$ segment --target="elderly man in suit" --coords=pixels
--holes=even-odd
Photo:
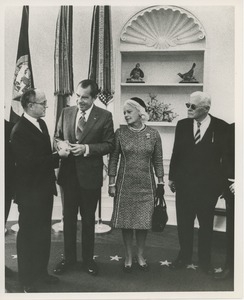
[[[58,263],[54,269],[54,273],[60,275],[76,264],[77,260],[76,242],[77,226],[77,215],[79,209],[82,219],[82,256],[84,268],[89,275],[97,275],[98,271],[97,265],[93,259],[94,251],[94,236],[95,214],[97,204],[103,182],[103,155],[110,153],[114,145],[114,133],[112,117],[111,113],[94,105],[98,90],[97,84],[91,80],[83,80],[78,84],[76,92],[76,99],[77,105],[63,109],[57,126],[57,130],[55,135],[57,143],[57,148],[63,147],[70,150],[70,154],[67,158],[62,159],[58,179],[58,183],[63,187],[64,197],[64,205],[63,209],[64,221],[64,254],[65,258]],[[65,141],[67,146],[63,142]]]
[[[23,287],[23,291],[27,293],[36,291],[35,286],[36,281],[54,284],[60,280],[56,277],[48,274],[47,269],[50,252],[51,232],[51,219],[53,204],[53,197],[56,193],[55,176],[54,169],[58,167],[59,157],[68,156],[67,152],[62,150],[57,153],[52,153],[51,145],[47,127],[42,117],[46,115],[47,101],[44,93],[38,89],[30,89],[21,96],[21,103],[25,112],[20,119],[15,125],[11,133],[11,146],[16,164],[16,201],[18,205],[19,215],[19,229],[17,237],[17,245],[18,267],[19,279]]]
[[[188,118],[179,121],[176,128],[175,139],[170,165],[169,178],[169,186],[173,193],[176,191],[176,208],[178,235],[180,247],[180,251],[177,258],[171,265],[171,269],[178,269],[192,263],[194,227],[194,221],[197,216],[199,224],[198,237],[198,253],[199,267],[207,273],[212,273],[211,260],[211,242],[213,230],[213,226],[214,212],[217,201],[223,190],[223,177],[221,164],[226,137],[227,123],[209,114],[209,110],[211,105],[211,99],[207,93],[198,91],[191,94],[189,103],[185,103],[188,109]]]
[[[226,147],[224,152],[223,161],[223,167],[225,179],[224,197],[226,202],[226,259],[224,269],[220,272],[215,274],[214,278],[220,280],[228,278],[233,278],[234,274],[234,221],[235,199],[235,124],[233,123],[229,125]]]
[[[11,131],[14,125],[14,123],[12,123],[6,120],[4,120],[5,124],[4,123],[5,131],[5,227],[7,221],[11,206],[12,201],[14,197],[15,189],[15,164],[14,159],[10,145],[10,137]],[[6,277],[10,277],[14,274],[12,270],[5,266],[5,275]]]

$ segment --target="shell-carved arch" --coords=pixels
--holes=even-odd
[[[152,6],[141,11],[132,17],[125,25],[122,30],[121,37],[122,42],[144,45],[158,49],[163,49],[180,45],[196,42],[205,38],[205,32],[203,26],[197,18],[187,10],[174,6]]]

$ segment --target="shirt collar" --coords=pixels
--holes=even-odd
[[[207,115],[201,122],[200,121],[201,125],[210,120],[210,116],[208,113]],[[194,119],[194,123],[197,124],[198,122],[198,121]]]
[[[39,123],[38,122],[37,119],[30,116],[30,115],[25,112],[24,111],[24,115],[23,116],[28,120],[35,125]]]
[[[85,111],[84,110],[85,114],[85,119],[87,120],[89,116],[94,105],[93,103],[92,106],[88,109]],[[78,115],[81,116],[83,112],[79,110],[78,111]]]

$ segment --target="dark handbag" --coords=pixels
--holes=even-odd
[[[168,220],[167,209],[166,203],[164,198],[162,194],[161,197],[155,196],[154,203],[154,211],[152,217],[152,231],[157,232],[161,232],[163,231]]]

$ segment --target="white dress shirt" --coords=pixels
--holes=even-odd
[[[34,125],[42,132],[41,128],[40,127],[39,123],[36,118],[34,118],[29,115],[25,112],[23,116],[28,120]]]
[[[85,117],[86,123],[88,119],[92,109],[94,105],[92,103],[92,105],[89,109],[85,111]],[[76,119],[75,128],[77,128],[78,122],[83,113],[83,112],[79,110],[77,114]]]
[[[205,117],[205,119],[201,121],[200,132],[200,139],[201,141],[203,137],[210,124],[211,120],[211,118],[209,114]],[[198,128],[198,124],[197,126],[198,121],[194,120],[194,122],[193,131],[194,137],[196,133]]]

